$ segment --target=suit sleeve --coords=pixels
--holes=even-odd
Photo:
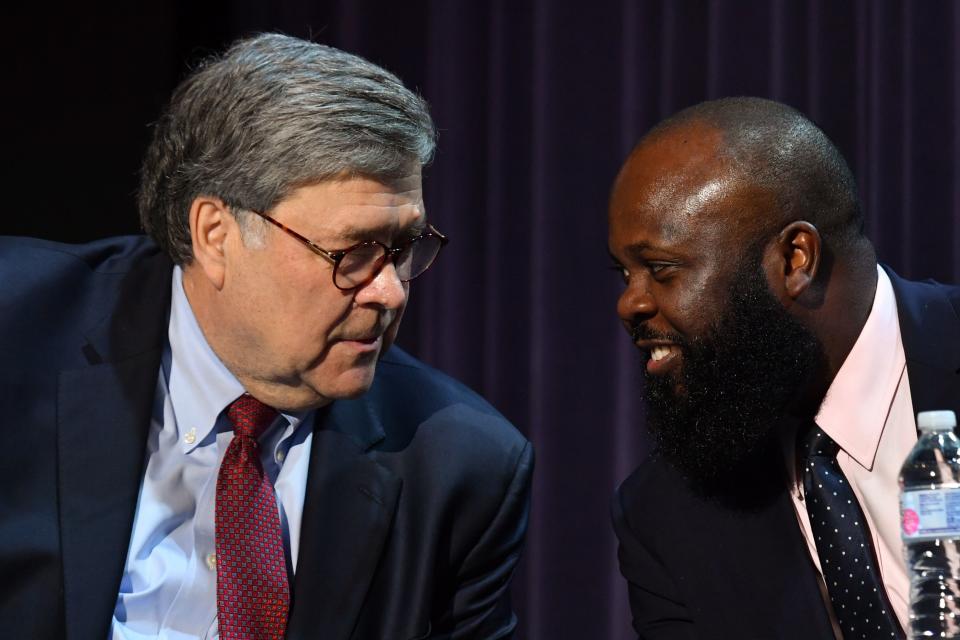
[[[692,617],[681,600],[674,581],[660,561],[641,542],[627,516],[620,490],[614,494],[612,505],[612,516],[614,528],[619,541],[618,553],[620,569],[628,584],[628,593],[634,628],[641,640],[696,640]]]
[[[482,535],[466,557],[457,576],[457,586],[452,598],[450,632],[430,637],[457,640],[491,640],[512,637],[518,620],[510,605],[509,584],[520,556],[527,528],[533,460],[533,449],[528,441],[522,450],[497,512]]]

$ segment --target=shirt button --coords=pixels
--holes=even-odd
[[[206,557],[206,564],[208,568],[212,571],[216,569],[216,553],[209,553]]]
[[[283,450],[277,450],[277,451],[275,455],[275,459],[277,463],[281,463],[283,462],[285,458],[285,454]]]
[[[184,443],[193,445],[196,441],[196,428],[191,428],[189,432],[184,436]]]

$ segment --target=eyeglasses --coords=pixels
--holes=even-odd
[[[342,250],[328,251],[268,215],[254,210],[248,210],[274,225],[305,245],[312,251],[333,264],[333,282],[337,288],[346,291],[362,286],[372,281],[388,261],[393,262],[399,279],[403,282],[408,282],[421,275],[431,266],[443,246],[448,243],[448,239],[429,223],[427,231],[393,248],[377,241],[365,241]]]

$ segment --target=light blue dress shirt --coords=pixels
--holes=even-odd
[[[215,493],[219,464],[233,435],[224,409],[245,390],[212,351],[199,327],[183,289],[181,268],[174,268],[172,280],[172,298],[168,334],[168,347],[163,355],[147,445],[145,473],[140,490],[131,538],[111,629],[112,640],[181,640],[218,637],[216,618]],[[313,414],[281,414],[260,439],[261,463],[275,486],[291,580],[297,561],[313,421]]]

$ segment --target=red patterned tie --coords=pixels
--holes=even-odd
[[[217,603],[219,635],[224,640],[278,640],[283,638],[286,627],[290,596],[279,516],[273,487],[260,462],[257,439],[278,415],[276,411],[245,393],[228,407],[227,414],[234,427],[234,436],[222,460],[217,481],[216,508]]]

